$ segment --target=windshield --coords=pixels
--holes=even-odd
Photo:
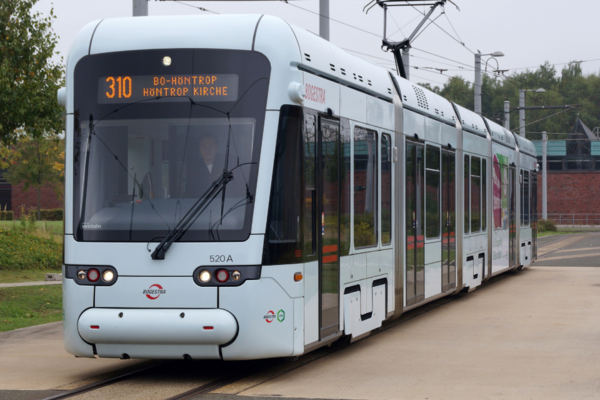
[[[211,184],[231,171],[233,178],[203,212],[199,214],[178,241],[245,241],[250,233],[270,68],[267,59],[258,53],[237,51],[195,50],[159,50],[89,56],[82,59],[76,68],[74,154],[74,229],[76,241],[159,241],[171,231],[209,188]]]

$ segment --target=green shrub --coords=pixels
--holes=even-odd
[[[61,209],[49,209],[45,210],[43,208],[40,212],[40,221],[62,221],[64,217],[64,211]],[[0,207],[0,221],[14,221],[14,211],[10,210],[2,210]],[[33,209],[26,212],[26,216],[33,214],[37,217],[37,210]]]
[[[62,245],[51,239],[42,238],[32,235],[20,230],[6,230],[0,229],[0,269],[10,270],[33,269],[60,269],[62,265]]]
[[[0,221],[12,221],[14,217],[14,213],[13,211],[3,210],[0,209]]]
[[[538,226],[538,232],[542,233],[545,232],[549,231],[556,232],[557,228],[554,222],[555,221],[550,220],[540,219],[537,224]]]
[[[40,213],[40,220],[45,221],[62,221],[63,219],[64,213],[62,209],[48,209],[46,210],[41,210]]]

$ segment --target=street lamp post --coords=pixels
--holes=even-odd
[[[519,134],[525,139],[525,109],[524,111],[525,103],[525,92],[546,93],[545,89],[541,88],[537,89],[520,89],[519,92]]]
[[[510,130],[510,101],[506,100],[504,103],[504,127],[508,130]]]
[[[320,16],[320,20],[319,18],[320,24],[319,33],[322,38],[328,41],[330,40],[329,14],[329,0],[320,0],[319,4]]]
[[[148,16],[148,0],[133,0],[133,15],[134,17],[139,16]]]
[[[475,81],[474,85],[475,99],[474,97],[475,105],[475,113],[481,115],[482,113],[481,89],[482,85],[481,58],[483,56],[491,56],[490,58],[501,57],[505,55],[501,52],[496,50],[496,52],[487,54],[482,54],[479,52],[475,54]],[[486,61],[486,65],[489,60]]]

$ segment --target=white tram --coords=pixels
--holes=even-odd
[[[87,25],[77,37],[68,57],[66,87],[58,92],[59,100],[66,108],[66,169],[64,277],[64,337],[66,350],[79,357],[239,359],[297,356],[346,336],[357,339],[408,310],[462,290],[472,290],[496,274],[530,265],[536,257],[536,157],[534,146],[495,123],[342,50],[307,31],[265,14],[107,19]]]

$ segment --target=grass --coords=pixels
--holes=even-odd
[[[45,281],[45,273],[61,273],[61,268],[51,268],[47,270],[4,270],[0,269],[0,283],[32,282],[41,281]]]
[[[64,230],[64,225],[63,221],[36,221],[32,233],[37,236],[45,238],[53,238],[56,242],[62,243],[62,238]],[[18,221],[0,221],[0,230],[14,230],[23,229],[21,221],[17,220]]]
[[[0,288],[0,332],[53,322],[62,321],[62,285],[39,287],[41,286],[6,288]]]

